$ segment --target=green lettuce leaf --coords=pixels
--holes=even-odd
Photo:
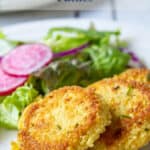
[[[6,96],[0,96],[0,103],[4,100]]]
[[[105,36],[100,42],[98,45],[94,44],[90,47],[86,49],[83,53],[87,53],[85,54],[88,55],[89,60],[91,60],[91,69],[92,67],[94,71],[98,73],[99,78],[111,77],[112,76],[115,74],[119,74],[120,73],[126,69],[130,59],[130,55],[119,50],[118,45],[118,39],[115,43],[114,41],[112,46],[111,40],[111,36]]]
[[[25,86],[20,87],[14,92],[9,96],[6,96],[2,103],[0,105],[0,127],[8,128],[12,129],[16,129],[17,128],[17,124],[20,116],[25,107],[30,104],[30,103],[34,101],[34,100],[37,96],[38,95],[38,91],[36,90],[31,86],[23,85]]]
[[[89,69],[88,69],[90,65],[86,62],[80,62],[80,61],[76,59],[73,59],[69,61],[65,60],[67,59],[63,59],[61,60],[60,60],[53,62],[47,67],[41,71],[37,74],[34,74],[37,76],[45,82],[46,86],[47,88],[48,86],[48,91],[50,91],[57,88],[69,85],[79,85],[83,86],[87,85],[91,82],[88,77],[88,73]]]
[[[0,29],[0,39],[2,39],[6,38],[6,36]]]
[[[49,91],[47,86],[46,81],[43,80],[37,76],[31,75],[26,84],[26,85],[30,86],[31,84],[33,88],[37,91],[38,91],[39,94],[43,96],[47,94]]]
[[[95,42],[93,43],[100,42],[98,41],[107,35],[118,35],[119,33],[118,31],[112,32],[108,32],[106,31],[100,32],[93,29],[85,30],[76,28],[66,27],[60,27],[56,28],[51,28],[48,33],[46,37],[44,39],[44,43],[51,47],[51,49],[55,52],[59,52],[67,50],[78,47],[88,42]]]

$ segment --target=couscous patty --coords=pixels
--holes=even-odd
[[[97,94],[107,103],[110,109],[112,116],[112,122],[110,126],[108,126],[106,130],[95,144],[94,148],[90,149],[93,150],[137,150],[147,144],[150,140],[150,89],[148,85],[130,81],[130,82],[122,80],[110,79],[105,79],[107,80],[100,81],[90,86],[91,89],[91,87],[95,89]]]
[[[104,132],[106,126],[110,123],[111,117],[107,107],[103,103],[100,98],[96,95],[92,89],[86,89],[75,86],[67,87],[61,88],[50,93],[43,99],[28,106],[25,110],[19,122],[19,127],[18,140],[19,150],[84,150],[92,146],[94,142],[98,139],[99,135]]]

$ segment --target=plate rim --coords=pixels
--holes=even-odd
[[[17,23],[15,24],[2,27],[1,29],[5,31],[3,32],[6,32],[6,34],[10,32],[11,30],[15,30],[15,28],[25,28],[27,26],[33,25],[32,26],[36,24],[42,24],[40,23],[46,24],[52,22],[58,23],[63,22],[80,22],[78,21],[84,22],[89,22],[87,23],[91,22],[89,21],[98,22],[99,25],[100,23],[107,24],[111,24],[109,23],[113,24],[110,26],[127,26],[127,28],[130,27],[134,27],[136,25],[137,28],[143,29],[143,25],[129,24],[131,23],[120,21],[122,22],[117,21],[119,22],[116,22],[112,20],[98,20],[94,18],[82,19],[78,18],[80,19],[71,18],[67,19],[69,18],[65,19],[64,18],[60,19],[48,19],[33,21],[25,22]],[[145,30],[150,27],[145,27],[144,30]],[[11,142],[10,140],[9,143]],[[5,147],[4,149],[6,150]]]

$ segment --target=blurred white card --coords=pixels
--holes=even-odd
[[[102,9],[106,10],[110,10],[110,6],[108,5],[106,5],[110,3],[110,0],[0,0],[0,11],[10,11],[27,10],[62,10],[69,10],[73,11],[78,10],[102,10]]]
[[[41,6],[41,7],[45,5],[50,4],[57,1],[58,0],[0,0],[0,11],[8,11],[17,10],[21,10],[34,9]]]

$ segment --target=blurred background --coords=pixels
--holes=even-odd
[[[32,21],[46,19],[70,18],[95,18],[99,20],[111,20],[125,22],[133,23],[142,25],[146,26],[150,26],[150,0],[0,0],[0,27],[1,27],[22,22]]]

